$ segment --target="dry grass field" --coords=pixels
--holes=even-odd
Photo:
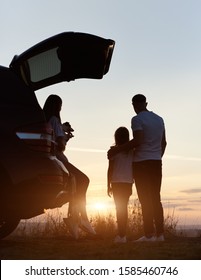
[[[22,222],[12,234],[6,238],[0,241],[0,254],[1,260],[67,260],[65,259],[74,260],[201,260],[201,237],[200,232],[194,237],[189,237],[182,233],[176,232],[176,228],[177,222],[174,216],[168,215],[165,220],[165,242],[143,243],[137,243],[131,242],[142,234],[142,224],[140,210],[132,211],[129,217],[128,234],[128,242],[125,244],[114,244],[113,239],[116,233],[116,225],[114,217],[111,215],[94,217],[91,221],[97,232],[96,239],[82,233],[79,240],[75,241],[68,233],[61,216],[58,215],[56,219],[49,215],[45,224],[42,227],[40,222],[31,224],[28,222]]]

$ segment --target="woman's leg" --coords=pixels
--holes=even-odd
[[[88,177],[81,171],[73,165],[71,163],[67,162],[65,165],[68,171],[74,175],[75,176],[76,184],[76,188],[75,201],[78,207],[78,211],[79,211],[83,219],[87,219],[86,204],[86,193],[88,188],[89,182],[90,182]]]
[[[89,179],[85,174],[72,164],[68,161],[67,157],[61,152],[57,152],[56,157],[64,164],[66,168],[70,173],[74,175],[76,183],[76,191],[74,199],[80,213],[83,219],[87,219],[86,204],[86,194],[88,187],[89,183]]]
[[[73,206],[76,207],[76,212],[78,212],[78,216],[80,213],[81,218],[79,224],[80,228],[88,233],[92,234],[96,234],[95,230],[92,227],[88,219],[88,217],[86,209],[86,193],[88,188],[89,182],[89,178],[81,171],[76,167],[70,163],[63,153],[59,153],[58,152],[57,157],[60,161],[62,161],[69,173],[73,174],[74,177],[76,182],[76,191],[74,197]]]

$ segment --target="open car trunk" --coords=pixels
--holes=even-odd
[[[64,32],[43,41],[32,47],[20,55],[14,57],[10,65],[11,69],[18,74],[23,81],[34,91],[50,85],[65,81],[70,81],[81,78],[100,79],[108,72],[112,56],[115,43],[113,40],[102,38],[91,34],[70,32]]]

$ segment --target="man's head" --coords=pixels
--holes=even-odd
[[[146,106],[147,107],[146,97],[145,96],[141,94],[136,94],[138,95],[134,95],[132,99],[132,104],[134,108],[134,109],[137,114],[142,111],[146,111],[147,110]]]

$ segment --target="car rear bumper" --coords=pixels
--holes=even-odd
[[[19,219],[24,219],[31,218],[44,212],[44,209],[55,208],[59,206],[56,203],[56,198],[61,191],[65,188],[68,181],[69,174],[64,165],[55,157],[51,157],[42,160],[42,165],[41,162],[41,157],[37,167],[37,162],[32,162],[29,166],[27,165],[25,170],[23,165],[18,166],[18,182],[14,184],[7,186],[5,181],[4,189],[1,193],[3,198],[1,202],[2,206],[0,210],[6,213],[18,213]],[[62,203],[64,204],[69,201],[67,196],[65,201]],[[30,170],[33,168],[34,172],[32,174]],[[20,163],[24,162],[21,159]],[[19,171],[21,166],[21,172]]]

